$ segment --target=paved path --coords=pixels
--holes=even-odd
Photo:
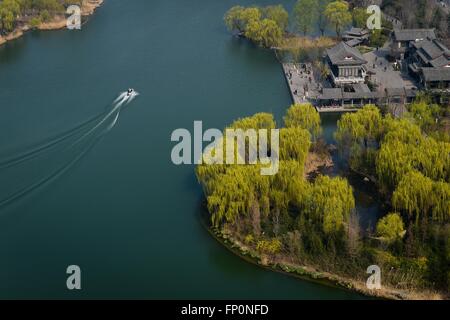
[[[376,74],[371,75],[372,81],[378,85],[378,91],[384,91],[385,88],[411,88],[415,86],[413,79],[408,75],[399,71],[395,70],[394,65],[387,60],[386,57],[389,52],[389,48],[387,46],[377,50],[364,54],[364,58],[368,61],[367,66],[368,70]]]
[[[304,103],[308,103],[310,98],[315,98],[318,94],[318,85],[314,77],[311,65],[309,64],[305,64],[283,63],[283,68],[286,79],[288,83],[291,95],[294,102],[300,104]]]

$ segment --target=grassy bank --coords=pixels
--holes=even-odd
[[[26,32],[33,29],[42,30],[56,30],[66,28],[67,22],[67,16],[62,12],[57,12],[50,14],[46,9],[44,11],[23,15],[15,22],[11,32],[3,30],[3,32],[0,36],[0,45],[21,37]],[[90,0],[88,1],[82,1],[80,6],[82,18],[93,14],[97,8],[103,4],[104,0]]]
[[[312,265],[301,265],[291,262],[288,257],[282,255],[268,256],[260,253],[253,247],[246,244],[241,241],[236,239],[234,235],[225,231],[208,226],[205,220],[203,222],[205,227],[212,236],[229,250],[246,261],[265,269],[285,274],[299,279],[311,281],[322,284],[356,292],[366,296],[382,299],[397,300],[441,300],[447,298],[436,292],[426,291],[400,290],[390,287],[384,286],[379,290],[371,290],[367,288],[364,281],[358,280],[328,272],[324,272]]]

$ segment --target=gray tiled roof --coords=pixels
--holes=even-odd
[[[414,41],[418,39],[424,39],[428,38],[432,39],[436,39],[436,35],[435,34],[434,29],[397,29],[395,30],[394,31],[394,39],[398,41]]]
[[[355,92],[370,92],[370,90],[368,86],[364,83],[360,83],[356,84],[353,84],[352,86]]]
[[[364,41],[361,39],[352,39],[348,41],[346,41],[346,44],[351,47],[354,47],[362,43]]]
[[[431,61],[430,60],[430,64],[434,67],[442,67],[447,66],[450,62],[450,60],[444,55],[441,56]]]
[[[352,27],[351,29],[345,32],[344,31],[343,37],[346,38],[361,38],[365,39],[369,37],[369,31],[365,29],[360,28],[356,28]]]
[[[385,89],[387,96],[393,97],[391,96],[402,96],[406,95],[405,88],[387,88]]]
[[[443,68],[422,68],[423,75],[425,81],[450,81],[450,68],[446,67],[441,67]]]
[[[448,55],[450,53],[449,52],[448,48],[437,40],[432,40],[427,39],[420,41],[412,42],[412,46],[416,48],[419,54],[424,58],[426,62],[436,59],[444,55]]]
[[[345,34],[349,34],[362,35],[370,33],[368,31],[368,30],[361,28],[352,27],[351,29],[345,32]]]
[[[331,49],[327,49],[327,54],[332,64],[337,65],[359,65],[364,64],[367,62],[358,50],[350,46],[343,42],[341,42]]]
[[[342,90],[339,88],[325,88],[324,87],[323,92],[319,97],[319,99],[329,100],[330,99],[342,99]]]

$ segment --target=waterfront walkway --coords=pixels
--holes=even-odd
[[[297,104],[308,103],[309,99],[313,99],[317,97],[319,93],[319,85],[315,79],[312,68],[311,64],[304,64],[284,63],[282,64],[284,72],[289,88],[293,101]]]

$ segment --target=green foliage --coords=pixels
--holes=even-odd
[[[329,235],[341,233],[349,215],[355,206],[352,189],[344,179],[340,178],[319,177],[312,185],[305,180],[303,172],[310,145],[310,133],[299,125],[304,123],[311,128],[308,121],[299,120],[292,116],[294,109],[290,109],[290,115],[285,117],[292,126],[280,129],[280,159],[279,172],[272,177],[261,176],[258,165],[247,166],[231,165],[222,166],[218,165],[201,165],[197,167],[197,176],[204,188],[207,198],[208,209],[211,213],[211,221],[214,226],[219,227],[226,223],[250,229],[254,227],[258,231],[260,226],[243,226],[245,220],[252,220],[252,224],[259,223],[259,219],[253,220],[256,211],[261,218],[275,220],[273,230],[275,235],[280,228],[286,228],[290,223],[289,208],[294,206],[300,209],[300,214],[314,220],[324,234]],[[243,129],[274,128],[275,124],[272,115],[262,113],[235,121],[230,127]]]
[[[426,101],[420,100],[410,106],[410,111],[413,117],[404,119],[394,119],[389,116],[383,118],[377,108],[373,106],[366,106],[356,113],[343,115],[338,122],[338,128],[335,135],[339,149],[346,159],[353,170],[376,176],[380,187],[388,196],[392,193],[392,204],[398,210],[407,213],[411,220],[418,224],[420,220],[432,220],[440,223],[449,221],[450,209],[449,183],[450,175],[450,143],[441,142],[423,134],[416,118],[422,119],[420,123],[423,127],[429,126],[436,108],[430,108]]]
[[[240,6],[234,6],[225,14],[224,19],[225,23],[227,27],[230,31],[235,31],[243,33],[247,28],[248,24],[253,21],[259,21],[261,18],[261,12],[259,8],[253,7],[247,8]]]
[[[365,8],[355,7],[352,12],[352,16],[353,26],[359,28],[366,28],[367,20],[369,17],[370,16]]]
[[[63,14],[66,6],[72,4],[77,4],[82,5],[80,0],[69,1],[65,0],[4,0],[0,2],[0,31],[7,33],[13,31],[17,23],[17,18],[29,23],[30,27],[35,28],[42,22],[50,21],[52,17],[59,14]]]
[[[378,236],[383,238],[384,241],[391,243],[402,238],[405,232],[404,225],[403,221],[399,213],[391,213],[379,220],[376,227],[376,231]]]
[[[305,129],[309,131],[314,142],[322,132],[320,115],[316,110],[311,104],[293,104],[288,110],[286,115],[284,119],[285,126],[288,128],[295,127],[299,127]]]
[[[424,286],[428,270],[429,260],[425,257],[412,258],[400,256],[396,256],[390,252],[383,250],[375,249],[377,250],[370,250],[371,256],[370,261],[378,266],[385,271],[382,276],[383,276],[383,283],[394,283],[397,287],[412,288],[420,288]]]
[[[282,5],[274,5],[272,6],[268,6],[261,9],[262,13],[262,16],[267,19],[275,21],[281,30],[286,30],[288,26],[289,15]]]
[[[265,176],[261,176],[257,166],[235,166],[230,166],[226,171],[226,173],[221,175],[215,179],[211,194],[207,197],[208,203],[208,209],[212,214],[211,218],[214,226],[218,227],[224,222],[236,223],[238,218],[244,216],[248,215],[253,201],[261,194],[266,195],[269,189],[269,179]]]
[[[316,17],[317,26],[323,38],[328,21],[326,17],[325,16],[325,10],[328,5],[332,0],[318,0],[317,3],[317,19]]]
[[[440,180],[449,181],[450,167],[448,157],[450,150],[450,143],[438,142],[432,138],[423,136],[418,126],[406,120],[402,120],[387,120],[386,125],[387,132],[385,136],[380,150],[377,157],[376,166],[377,174],[383,187],[390,189],[394,189],[403,177],[404,174],[414,169],[419,171],[424,175],[434,180]]]
[[[47,10],[43,10],[40,14],[40,19],[41,21],[48,22],[51,18],[50,14]]]
[[[261,252],[264,253],[268,254],[272,254],[272,255],[277,253],[281,250],[282,246],[282,244],[280,240],[275,238],[268,240],[261,240],[257,242],[256,249]]]
[[[411,115],[417,124],[423,131],[427,132],[431,132],[436,129],[439,117],[440,117],[440,108],[438,105],[429,103],[426,98],[421,98],[423,99],[418,99],[412,103],[409,107],[409,111]]]
[[[295,21],[297,29],[305,35],[310,32],[313,28],[316,19],[318,7],[318,4],[316,0],[298,0],[294,8],[294,13]]]
[[[282,128],[280,131],[280,158],[283,160],[294,160],[303,165],[304,165],[310,146],[310,135],[308,131],[299,127],[291,127],[287,128]]]
[[[288,12],[280,5],[276,6],[269,6],[264,8],[252,7],[247,8],[239,6],[232,7],[224,16],[224,20],[227,27],[230,31],[240,33],[250,40],[259,45],[268,48],[275,47],[282,43],[284,32],[287,28],[288,20]]]
[[[370,31],[369,42],[372,47],[382,47],[384,44],[388,39],[386,35],[384,35],[383,31],[379,29],[375,29]]]
[[[275,47],[281,43],[283,36],[283,32],[281,28],[277,24],[275,21],[268,19],[264,19],[262,20],[253,20],[248,23],[245,33],[245,36],[257,44],[267,48]]]
[[[340,151],[344,158],[348,159],[351,168],[356,171],[365,173],[369,175],[373,175],[373,169],[375,165],[375,151],[378,147],[383,130],[383,120],[379,110],[376,106],[370,105],[365,105],[362,109],[355,113],[347,113],[342,116],[337,125],[338,127],[335,133],[335,137]]]
[[[3,0],[0,4],[0,21],[1,29],[5,30],[5,31],[9,32],[13,30],[15,26],[17,16],[20,15],[21,11],[21,2],[18,0]]]
[[[247,244],[253,244],[255,240],[254,236],[252,234],[248,234],[244,239],[244,242]]]
[[[42,22],[40,18],[39,17],[35,17],[30,20],[30,27],[33,28],[37,28]]]
[[[353,170],[377,177],[380,187],[387,193],[393,192],[405,175],[413,170],[417,170],[425,176],[435,181],[449,181],[450,167],[449,157],[450,151],[450,144],[437,141],[430,137],[423,135],[419,126],[408,119],[394,119],[389,116],[383,118],[375,106],[365,106],[358,112],[351,114],[345,114],[338,122],[338,128],[335,135],[340,152]],[[415,106],[414,111],[419,109]]]
[[[248,129],[256,129],[254,130],[263,129],[274,129],[276,126],[273,115],[269,113],[258,113],[250,117],[247,117],[239,119],[235,121],[229,126],[230,128],[247,130]]]
[[[424,176],[419,172],[414,170],[406,173],[393,194],[392,201],[395,208],[406,211],[410,217],[415,218],[417,224],[421,218],[430,218],[435,221],[440,222],[450,221],[450,186],[448,183],[436,182]]]
[[[304,205],[304,211],[307,217],[319,222],[322,226],[324,232],[327,234],[335,233],[341,231],[348,220],[350,213],[355,207],[355,202],[352,189],[346,180],[340,177],[332,178],[325,176],[319,176],[316,180],[311,189],[308,197]]]
[[[338,0],[330,3],[327,6],[324,13],[330,24],[334,26],[337,36],[340,37],[342,29],[352,21],[352,16],[349,10],[349,4],[345,1]]]

